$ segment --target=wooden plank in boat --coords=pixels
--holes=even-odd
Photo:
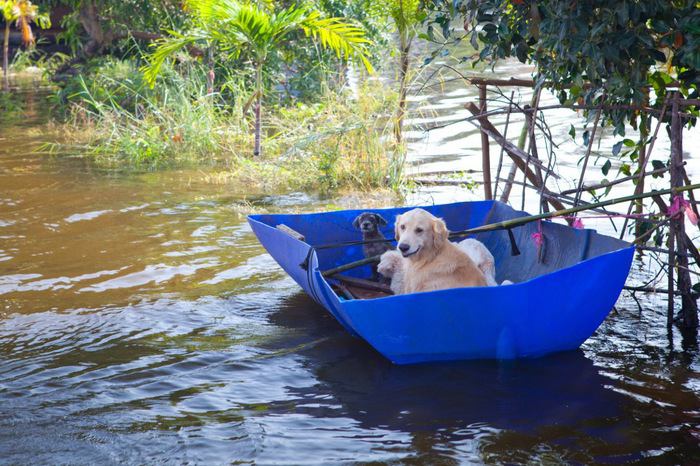
[[[284,224],[280,224],[276,226],[276,230],[277,229],[302,242],[305,241],[305,236],[300,233],[296,231],[288,226]]]

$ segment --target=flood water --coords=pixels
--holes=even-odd
[[[361,341],[351,337],[280,269],[258,243],[245,221],[246,213],[323,210],[358,201],[331,200],[300,193],[238,193],[235,187],[202,182],[194,171],[123,175],[102,171],[81,157],[53,157],[37,152],[37,147],[60,136],[45,130],[46,105],[32,93],[19,95],[23,111],[0,116],[0,463],[5,464],[581,464],[700,464],[700,357],[696,346],[677,335],[670,347],[665,328],[665,302],[653,296],[638,295],[640,307],[625,292],[602,328],[577,351],[529,361],[480,361],[395,367]],[[412,122],[412,161],[425,170],[478,167],[478,134],[459,125],[425,135],[419,115]],[[426,99],[424,108],[447,120],[461,118],[463,102],[474,98],[474,91],[456,85]],[[457,188],[427,187],[409,196],[408,203],[476,199],[482,194]],[[649,259],[634,263],[630,284],[647,280],[655,269]],[[569,120],[553,124],[557,136],[569,132]],[[686,146],[692,162],[694,147]]]

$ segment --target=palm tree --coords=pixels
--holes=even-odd
[[[0,11],[5,21],[4,39],[3,48],[3,69],[5,88],[9,87],[8,75],[9,61],[9,48],[10,26],[13,21],[22,32],[22,41],[25,46],[32,46],[35,41],[31,28],[31,23],[35,21],[43,30],[51,26],[49,15],[40,13],[37,6],[32,4],[30,0],[0,0]]]
[[[418,32],[418,28],[426,14],[424,10],[424,3],[420,0],[374,0],[372,7],[376,13],[392,19],[398,34],[399,44],[399,96],[397,112],[395,117],[394,132],[397,143],[402,144],[402,127],[406,112],[407,98],[410,70],[410,57],[412,44]]]
[[[153,85],[165,60],[183,48],[202,43],[206,49],[216,44],[232,61],[244,54],[250,57],[255,73],[255,90],[252,98],[255,102],[255,137],[254,156],[261,154],[261,116],[263,92],[263,71],[269,54],[294,32],[301,31],[308,37],[319,42],[323,47],[334,51],[339,59],[359,59],[370,73],[374,70],[367,57],[367,47],[370,43],[362,28],[342,18],[323,18],[321,13],[304,5],[294,5],[276,12],[272,9],[273,2],[260,2],[270,4],[269,8],[249,1],[227,0],[186,0],[185,5],[192,13],[197,27],[185,34],[171,33],[171,37],[159,41],[154,52],[149,56],[149,64],[144,68],[146,79]]]

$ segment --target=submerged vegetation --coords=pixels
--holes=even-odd
[[[390,136],[390,114],[396,105],[396,94],[390,91],[377,79],[365,80],[355,92],[349,89],[335,91],[326,86],[312,102],[298,102],[275,105],[266,117],[266,151],[259,157],[250,157],[255,135],[251,132],[255,117],[248,111],[249,97],[243,80],[230,75],[222,92],[209,93],[205,73],[195,64],[177,69],[165,66],[157,86],[151,88],[133,61],[108,59],[94,65],[100,71],[89,80],[80,75],[69,82],[57,99],[66,101],[68,110],[64,125],[81,128],[80,132],[66,131],[70,144],[80,147],[94,156],[99,163],[116,168],[154,169],[178,166],[208,166],[225,170],[229,174],[220,178],[270,186],[329,190],[350,187],[366,190],[384,187],[396,188],[402,180],[403,151],[396,148]]]
[[[406,40],[414,38],[418,21],[414,10],[409,24],[401,14],[401,2],[357,0],[350,2],[251,2],[243,0],[186,1],[179,9],[167,1],[150,2],[146,12],[140,2],[106,2],[102,5],[88,0],[63,2],[72,10],[58,21],[63,29],[57,38],[70,52],[53,61],[37,55],[37,63],[51,65],[50,73],[58,88],[52,98],[56,124],[65,138],[50,149],[84,153],[103,166],[119,170],[152,170],[187,167],[206,168],[217,180],[321,190],[352,189],[397,189],[402,185],[405,148],[400,133],[406,107],[406,91],[409,79]],[[400,31],[400,74],[392,55],[393,31]],[[15,53],[24,66],[33,52]]]

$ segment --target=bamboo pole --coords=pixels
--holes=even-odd
[[[535,130],[536,120],[539,103],[539,95],[533,107],[533,112],[526,114],[526,119],[529,120],[528,128],[529,134],[529,146],[527,154],[526,166],[529,166],[532,157],[536,161],[541,163],[537,154],[537,148],[535,136]],[[542,173],[536,163],[534,172],[537,178],[537,185],[544,189],[544,180],[542,176]],[[521,210],[525,210],[526,190],[523,184],[521,203]],[[527,177],[524,173],[523,179],[523,183],[527,183]],[[543,195],[540,195],[540,203],[542,200]]]
[[[472,84],[477,85],[481,84],[506,87],[510,86],[517,87],[527,87],[534,88],[539,83],[533,79],[508,78],[510,79],[494,78],[490,78],[462,76],[462,79],[469,81]],[[561,88],[569,88],[574,84],[557,83],[557,86]],[[700,99],[696,100],[692,99],[686,99],[693,105],[700,104]],[[667,83],[667,87],[676,87],[680,84],[677,82]],[[592,85],[589,83],[584,83],[582,88],[588,88]],[[552,82],[545,82],[543,86],[548,87],[552,85]],[[646,89],[652,86],[644,86]]]
[[[646,177],[643,173],[645,172],[647,140],[649,131],[647,125],[649,116],[645,114],[640,116],[641,123],[639,127],[640,136],[639,137],[639,152],[637,161],[638,165],[638,172],[642,174],[638,179],[638,184],[641,184],[640,192],[644,192]],[[642,201],[635,201],[635,213],[640,216],[644,211],[644,205]],[[642,225],[639,221],[635,220],[635,236],[639,236],[641,233]],[[645,92],[645,103],[648,104],[649,98],[649,93],[647,89]]]
[[[494,199],[498,191],[498,186],[502,168],[503,164],[504,149],[501,145],[501,150],[500,150],[496,176],[493,195]],[[512,107],[512,103],[514,98],[515,91],[512,91],[509,102],[508,112],[506,118],[503,134],[504,139],[508,140],[507,139]]]
[[[452,238],[462,237],[474,234],[518,227],[538,220],[542,220],[569,215],[578,212],[611,205],[649,197],[656,195],[677,194],[681,192],[700,189],[700,183],[684,186],[634,195],[625,196],[620,198],[610,199],[596,203],[528,216],[493,223],[465,230],[450,233],[449,237]],[[381,255],[377,255],[359,260],[324,271],[322,274],[325,277],[348,270],[380,260]]]
[[[508,173],[507,180],[500,198],[500,202],[507,203],[509,198],[518,168],[517,164],[512,164]],[[523,150],[529,133],[528,128],[529,122],[529,118],[526,117],[516,146],[521,150]],[[534,106],[538,104],[540,92],[536,89],[531,99],[531,105]],[[505,150],[504,145],[501,149]]]
[[[638,181],[642,179],[649,159],[651,158],[651,154],[661,125],[667,109],[669,98],[667,97],[664,102],[661,113],[658,119],[650,145],[648,149],[645,153],[645,158],[643,162],[640,161],[641,168],[639,174],[637,175]],[[638,194],[643,192],[643,184],[638,182],[635,187],[634,194]],[[620,239],[623,239],[628,222],[628,218],[624,220],[621,232]],[[629,215],[633,208],[633,204],[631,203],[628,208],[627,213]]]
[[[484,186],[484,196],[485,200],[489,200],[493,199],[493,195],[491,181],[490,158],[490,154],[489,139],[487,134],[481,131],[482,166],[482,170],[484,179],[483,188]],[[485,113],[487,110],[487,92],[486,85],[479,85],[479,99],[480,113]]]
[[[668,294],[669,290],[667,289],[656,288],[648,287],[628,286],[624,286],[623,289],[634,292],[657,293]],[[674,295],[679,296],[681,292],[670,290]],[[693,294],[697,296],[699,294],[695,293]]]
[[[583,183],[588,164],[599,122],[602,112],[600,107],[597,112],[592,132],[589,139],[588,144],[587,150],[585,156],[577,188],[574,205],[575,206],[579,203],[582,191]]]
[[[611,187],[621,183],[639,178],[638,174],[632,175],[606,182],[602,182],[594,185],[583,186],[582,189],[583,191],[587,191]],[[669,166],[662,168],[642,173],[642,177],[650,176],[659,175],[664,173],[670,170]],[[570,194],[574,194],[579,190],[576,188],[573,189],[565,190],[560,193],[566,195]]]
[[[539,106],[537,111],[542,111],[558,109],[567,109],[576,111],[581,110],[633,110],[647,113],[653,115],[660,115],[662,111],[652,108],[646,108],[630,106],[614,105],[599,105],[595,106],[587,105],[575,105],[560,104],[556,105]],[[471,116],[451,121],[447,123],[432,125],[425,129],[429,131],[437,129],[442,129],[457,123],[469,122],[479,118],[475,116]],[[504,108],[491,110],[480,116],[489,117],[508,114],[508,110]],[[521,113],[525,114],[533,112],[533,108],[529,106],[525,106],[525,108],[512,110],[512,113]],[[681,112],[678,116],[689,119],[697,118],[697,115],[687,114]]]

